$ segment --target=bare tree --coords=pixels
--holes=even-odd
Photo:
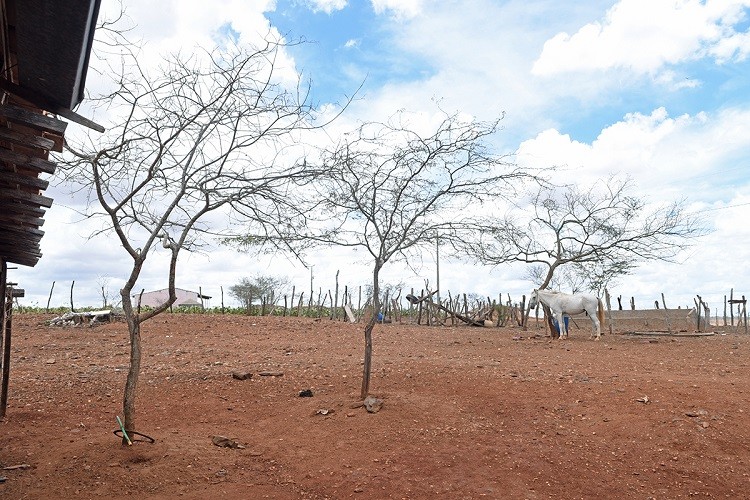
[[[130,365],[123,398],[125,429],[135,430],[135,400],[141,360],[141,323],[168,309],[176,301],[175,282],[178,258],[182,251],[192,251],[202,247],[223,228],[219,225],[237,214],[250,219],[260,234],[272,234],[304,217],[289,185],[305,183],[316,173],[297,161],[284,161],[285,146],[292,143],[298,131],[314,128],[314,109],[309,105],[306,89],[284,87],[275,61],[283,45],[270,37],[258,46],[229,47],[187,57],[172,55],[165,58],[158,70],[150,71],[140,63],[142,55],[119,39],[108,46],[122,48],[119,65],[109,67],[113,91],[92,100],[111,118],[106,134],[70,144],[61,162],[68,181],[89,196],[85,216],[102,218],[102,230],[91,236],[112,235],[133,263],[120,294],[130,336]],[[167,251],[170,261],[164,277],[168,282],[169,300],[152,310],[140,311],[131,300],[146,260],[155,251]]]
[[[495,265],[516,261],[532,265],[530,276],[541,290],[556,281],[559,285],[564,282],[575,289],[586,289],[599,292],[613,279],[627,274],[641,262],[651,260],[673,261],[690,243],[692,239],[705,233],[700,220],[686,213],[682,202],[673,202],[650,210],[644,200],[629,194],[630,180],[612,177],[582,191],[575,186],[556,187],[543,186],[530,198],[528,206],[518,207],[510,216],[488,223],[483,240],[473,250],[483,263]]]
[[[381,309],[380,274],[386,263],[398,260],[421,260],[421,253],[434,249],[435,236],[439,234],[442,242],[448,244],[473,236],[468,230],[471,216],[476,214],[485,200],[513,192],[515,183],[526,177],[526,173],[503,157],[490,152],[486,143],[498,128],[499,120],[488,124],[462,120],[456,115],[445,115],[433,132],[423,135],[413,130],[406,122],[406,114],[399,113],[386,123],[366,123],[343,138],[341,143],[324,154],[323,162],[327,175],[318,180],[320,208],[330,225],[312,239],[326,244],[363,248],[372,260],[372,293],[373,313],[364,329],[365,349],[361,395],[364,399],[369,393],[372,352],[372,332]]]

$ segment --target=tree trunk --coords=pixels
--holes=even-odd
[[[369,395],[369,390],[371,374],[372,346],[372,333],[380,311],[379,288],[379,272],[381,267],[380,263],[376,261],[373,276],[373,313],[366,324],[364,333],[365,345],[363,373],[363,378],[361,392],[361,399],[365,399]]]
[[[131,431],[136,430],[135,412],[136,408],[137,385],[140,371],[141,361],[141,345],[140,326],[141,322],[138,313],[133,308],[132,302],[130,297],[131,289],[126,287],[121,290],[122,306],[128,327],[130,346],[130,352],[129,369],[126,381],[123,399],[123,413],[124,421],[123,425],[126,430]],[[128,443],[124,435],[122,441],[123,446]],[[139,300],[139,310],[140,308],[140,298]]]
[[[137,391],[137,385],[140,371],[141,359],[141,349],[140,322],[134,321],[129,324],[130,344],[130,365],[126,381],[123,404],[124,420],[124,425],[125,429],[131,431],[136,430],[135,415],[135,406]],[[127,443],[124,436],[123,444]]]

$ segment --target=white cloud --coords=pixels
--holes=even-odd
[[[314,12],[323,12],[329,14],[344,9],[347,5],[347,0],[308,0],[307,4],[308,3],[313,11]]]
[[[538,168],[557,166],[566,167],[556,175],[570,183],[574,178],[585,184],[616,173],[629,174],[638,185],[639,191],[656,199],[678,199],[682,193],[691,193],[693,200],[726,199],[732,196],[732,192],[707,192],[700,187],[708,180],[715,183],[720,176],[740,159],[745,158],[750,150],[750,138],[743,131],[750,127],[750,109],[727,109],[713,114],[701,113],[670,118],[665,108],[658,108],[650,114],[629,113],[620,121],[605,128],[591,144],[576,141],[554,129],[549,129],[522,143],[518,150],[519,163]]]
[[[604,20],[587,24],[572,35],[564,32],[559,33],[545,43],[541,54],[533,67],[533,74],[547,76],[565,72],[606,70],[616,68],[624,68],[639,74],[654,73],[665,65],[698,59],[709,55],[721,62],[745,57],[750,47],[747,34],[735,32],[734,26],[745,18],[743,8],[750,4],[747,0],[737,1],[661,0],[622,0],[607,11]]]
[[[422,5],[422,0],[371,0],[373,8],[377,14],[382,14],[387,12],[397,19],[410,19],[415,17],[420,14]]]

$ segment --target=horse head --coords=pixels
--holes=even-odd
[[[530,296],[529,303],[529,309],[535,308],[537,307],[538,299],[538,290],[534,289]]]

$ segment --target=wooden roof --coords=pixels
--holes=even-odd
[[[40,242],[43,235],[44,214],[54,201],[43,194],[49,182],[40,176],[54,174],[56,165],[48,159],[50,151],[61,152],[66,124],[52,115],[60,115],[96,129],[100,127],[70,110],[82,100],[86,72],[100,0],[80,0],[74,3],[51,0],[0,0],[0,42],[2,69],[0,76],[0,257],[5,261],[34,267],[41,256]]]

